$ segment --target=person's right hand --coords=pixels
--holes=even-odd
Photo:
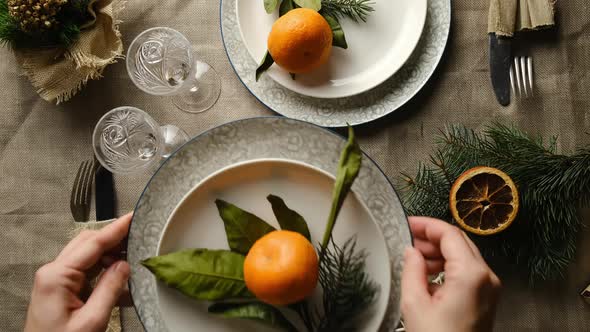
[[[406,248],[405,261],[402,278],[402,297],[401,304],[406,330],[410,332],[428,332],[432,331],[443,332],[483,332],[492,330],[494,317],[501,284],[498,278],[485,262],[476,246],[460,229],[437,219],[422,217],[410,217],[409,221],[414,239],[414,248]],[[427,276],[445,271],[445,281],[443,285],[428,285]]]

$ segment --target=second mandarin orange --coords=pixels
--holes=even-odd
[[[299,8],[290,11],[281,17],[274,23],[268,38],[268,49],[276,64],[288,71],[296,74],[309,72],[319,67],[327,62],[330,56],[332,48],[332,31],[327,21],[318,13],[311,9],[303,8]]]

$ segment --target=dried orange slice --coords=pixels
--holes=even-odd
[[[450,193],[450,209],[453,217],[462,228],[472,233],[480,235],[490,235],[498,233],[510,226],[516,217],[519,207],[519,198],[517,189],[515,184],[507,174],[498,169],[490,167],[475,167],[463,173],[452,186]]]

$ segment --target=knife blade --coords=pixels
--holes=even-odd
[[[95,197],[96,219],[98,221],[108,220],[114,218],[115,218],[115,195],[113,179],[113,174],[103,167],[99,165],[95,174],[95,189],[96,193]]]
[[[512,60],[512,38],[506,37],[497,37],[495,33],[490,33],[490,72],[492,85],[497,99],[502,106],[506,106],[510,104],[510,71]]]

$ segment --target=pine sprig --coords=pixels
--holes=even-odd
[[[374,1],[370,0],[322,0],[322,6],[321,13],[338,19],[345,17],[349,18],[355,22],[361,21],[366,22],[368,15],[374,11]]]
[[[4,44],[9,43],[9,41],[16,39],[18,35],[17,34],[19,30],[18,25],[14,20],[10,17],[8,7],[7,0],[0,0],[0,41]]]
[[[0,43],[6,45],[17,48],[69,47],[78,39],[80,32],[80,26],[87,22],[91,17],[87,11],[90,0],[72,0],[67,3],[57,15],[56,18],[59,23],[56,28],[45,31],[23,31],[19,26],[18,22],[9,13],[7,0],[0,0]]]
[[[517,184],[521,201],[520,210],[516,220],[506,231],[491,237],[471,236],[486,257],[505,261],[523,269],[531,282],[561,277],[566,266],[574,259],[577,237],[583,222],[578,213],[580,207],[590,205],[590,147],[578,150],[574,155],[569,156],[556,154],[556,137],[546,142],[540,137],[533,137],[515,128],[496,123],[480,133],[458,126],[446,128],[436,142],[436,151],[431,157],[431,166],[421,165],[415,177],[403,175],[401,179],[405,206],[410,214],[433,216],[453,223],[448,204],[448,195],[452,184],[464,171],[476,166],[490,166],[498,168],[507,173]]]
[[[343,246],[339,246],[331,239],[329,244],[324,249],[319,271],[319,282],[323,290],[323,313],[315,315],[318,317],[317,326],[314,331],[320,332],[339,331],[356,331],[355,320],[376,298],[379,288],[366,272],[366,263],[367,253],[363,250],[356,250],[356,239],[353,237],[346,241]]]

